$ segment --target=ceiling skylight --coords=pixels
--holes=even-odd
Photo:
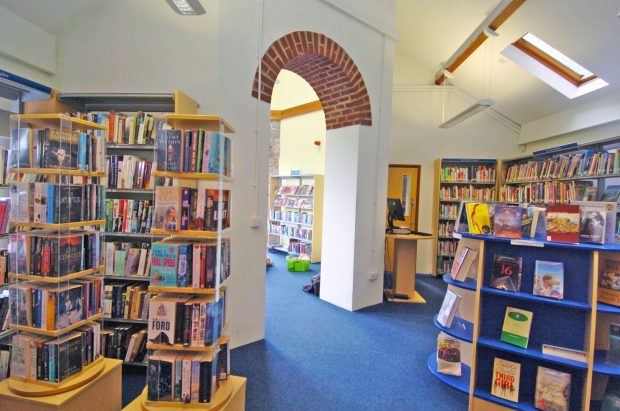
[[[527,33],[505,49],[501,53],[569,98],[580,96],[608,85],[608,83],[598,77],[593,73],[531,33]]]

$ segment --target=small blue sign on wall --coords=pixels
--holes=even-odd
[[[301,174],[301,170],[291,170],[291,176],[300,176]]]

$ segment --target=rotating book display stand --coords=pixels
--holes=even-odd
[[[12,204],[9,224],[16,230],[10,237],[10,278],[16,282],[10,288],[10,328],[18,331],[13,338],[11,374],[6,387],[0,387],[0,394],[7,403],[36,402],[32,397],[48,397],[63,393],[63,405],[86,390],[96,391],[97,382],[110,375],[115,367],[119,378],[121,372],[116,361],[103,359],[100,348],[100,326],[95,320],[101,318],[102,286],[101,272],[105,270],[101,249],[103,238],[101,230],[105,190],[100,180],[104,177],[105,149],[103,139],[107,128],[98,124],[60,114],[11,115],[10,191]],[[120,383],[108,387],[109,399],[120,398]],[[31,409],[42,409],[56,401],[43,399]]]
[[[233,129],[219,116],[172,114],[166,117],[167,130],[162,130],[157,137],[157,169],[151,173],[168,185],[155,187],[155,209],[151,233],[164,239],[152,244],[152,255],[149,292],[151,296],[149,309],[147,347],[148,351],[147,386],[138,399],[127,408],[144,410],[193,409],[211,410],[228,408],[241,389],[235,376],[229,376],[229,361],[228,338],[223,333],[225,329],[225,303],[226,287],[223,283],[228,275],[230,244],[225,237],[228,230],[229,190],[224,188],[231,180],[230,154],[232,149],[227,133],[234,133]]]

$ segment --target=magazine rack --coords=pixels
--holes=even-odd
[[[147,385],[140,397],[142,410],[183,409],[198,409],[213,410],[221,408],[231,397],[233,387],[229,380],[229,360],[228,339],[225,335],[225,297],[227,288],[222,284],[229,274],[229,241],[224,237],[228,232],[229,191],[223,187],[231,181],[230,152],[230,139],[226,134],[235,130],[218,116],[171,114],[165,120],[171,130],[164,130],[157,138],[157,169],[151,173],[169,187],[155,186],[155,209],[151,234],[165,237],[151,247],[152,252],[149,318]],[[185,322],[191,326],[190,336],[182,342],[173,339],[180,331],[166,333],[169,323],[164,304],[155,297],[184,299],[185,307],[192,298],[194,309],[188,314],[196,324]],[[179,258],[181,247],[188,247],[183,250],[193,250],[193,254]],[[195,270],[199,270],[204,269],[202,281],[196,282]],[[158,254],[158,249],[170,253],[169,245],[173,245],[174,254]],[[198,145],[202,145],[203,159],[197,159]],[[187,158],[193,164],[189,172],[183,159]],[[189,377],[181,373],[191,373],[191,394],[188,388]],[[200,328],[199,324],[205,326],[200,331],[196,338],[194,330]],[[195,374],[194,362],[201,369]],[[212,281],[209,280],[209,266],[212,270]],[[173,303],[176,311],[179,303]],[[173,380],[163,389],[169,379]],[[198,399],[198,385],[201,393]]]
[[[600,400],[609,376],[620,376],[620,366],[606,363],[606,352],[609,347],[609,323],[620,319],[620,308],[597,301],[598,278],[602,274],[606,260],[620,260],[620,245],[572,244],[542,241],[524,241],[463,233],[458,235],[464,245],[478,252],[465,282],[453,281],[449,273],[443,277],[449,288],[462,296],[459,312],[448,329],[435,321],[436,326],[443,332],[460,340],[463,361],[462,376],[456,377],[438,373],[434,351],[428,358],[428,367],[441,381],[469,395],[469,410],[504,409],[533,410],[537,367],[540,366],[571,374],[570,410],[588,410],[591,404]],[[491,395],[493,360],[496,357],[521,364],[519,402],[515,403]],[[535,260],[562,262],[564,267],[564,299],[554,299],[533,295]],[[532,328],[527,349],[502,342],[500,338],[506,306],[533,312]],[[522,256],[522,284],[519,293],[490,288],[494,255]],[[586,352],[584,362],[542,353],[542,343]]]
[[[11,115],[10,189],[12,206],[9,223],[16,231],[10,235],[9,251],[11,263],[9,277],[17,282],[10,287],[10,328],[18,331],[14,337],[9,388],[14,394],[33,397],[50,395],[68,391],[92,381],[102,372],[105,366],[104,359],[100,354],[100,325],[94,321],[101,317],[102,280],[98,274],[105,269],[101,255],[102,235],[102,207],[105,191],[99,180],[104,177],[105,147],[103,142],[105,126],[60,114]]]

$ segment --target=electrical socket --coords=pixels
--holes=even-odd
[[[262,219],[258,217],[255,217],[251,219],[251,227],[254,228],[258,228],[261,226],[262,220]]]
[[[375,270],[371,270],[369,273],[369,280],[372,281],[376,281],[378,278],[378,272]]]

